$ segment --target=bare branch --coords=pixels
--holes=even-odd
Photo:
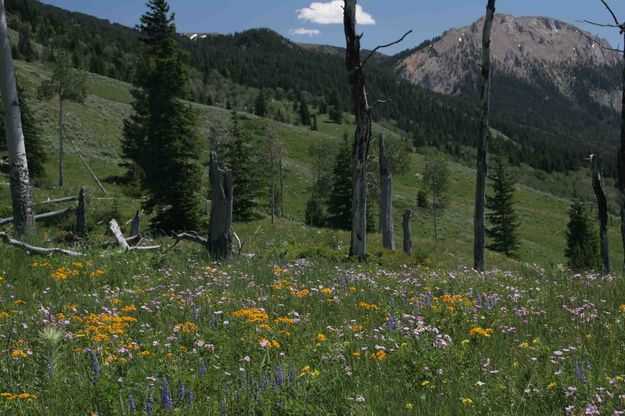
[[[0,232],[0,240],[9,245],[17,247],[29,253],[41,255],[64,254],[70,256],[77,257],[84,256],[84,254],[77,252],[72,251],[58,248],[48,248],[36,247],[20,241],[10,238],[8,234],[4,232]]]
[[[612,16],[614,20],[617,27],[621,28],[621,32],[623,31],[622,28],[622,24],[620,24],[616,15],[608,4],[606,0],[599,0],[601,1]]]
[[[613,48],[604,46],[600,41],[598,37],[593,38],[586,33],[582,31],[580,31],[581,34],[588,39],[593,42],[596,42],[599,47],[604,50],[609,51],[620,53],[625,53],[623,50]]]
[[[177,234],[172,237],[174,239],[178,241],[183,241],[181,240],[194,242],[206,246],[208,242],[207,239],[200,236],[194,233],[195,234],[185,233],[180,233],[182,234]]]
[[[362,62],[361,66],[365,67],[364,66],[367,62],[378,50],[392,46],[402,42],[407,36],[413,32],[413,30],[409,30],[411,31],[406,32],[401,38],[393,42],[386,44],[378,46],[371,51],[366,58]]]
[[[386,104],[391,102],[391,100],[389,99],[387,100],[377,100],[371,107],[370,105],[369,111],[371,111],[377,106],[382,104]]]
[[[621,29],[622,27],[621,25],[607,24],[600,23],[592,21],[585,19],[581,19],[583,20],[577,20],[577,22],[585,23],[596,26],[601,27],[616,28]]]

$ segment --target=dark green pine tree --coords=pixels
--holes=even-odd
[[[569,213],[569,222],[567,228],[567,245],[565,255],[568,259],[568,264],[571,269],[575,271],[579,271],[598,270],[600,262],[597,237],[593,225],[593,221],[589,216],[581,200],[575,198],[571,205]]]
[[[197,158],[199,145],[195,129],[196,117],[191,108],[181,101],[187,97],[188,74],[187,55],[181,48],[177,40],[173,14],[169,15],[169,6],[166,0],[151,0],[147,3],[148,11],[141,18],[140,30],[144,46],[136,68],[134,91],[133,113],[124,123],[123,156],[130,161],[132,174],[140,178],[142,187],[147,194],[146,209],[154,214],[151,224],[153,230],[166,233],[188,230],[197,230],[200,224],[199,211],[199,187],[201,172]]]
[[[265,92],[264,89],[261,89],[256,99],[255,104],[255,115],[259,116],[260,117],[265,117],[267,113],[267,97]]]
[[[20,83],[18,83],[18,94],[19,96],[23,130],[26,148],[29,171],[31,178],[39,178],[45,176],[45,164],[48,159],[47,154],[43,146],[41,135],[41,130],[37,120],[30,106],[30,100],[24,89]],[[4,138],[4,112],[0,107],[0,136]],[[6,150],[6,142],[3,138],[0,142],[0,150]]]
[[[488,237],[492,240],[488,248],[494,251],[504,254],[509,257],[513,257],[519,245],[517,230],[519,225],[519,219],[514,209],[514,186],[515,182],[510,172],[508,163],[501,157],[496,157],[491,176],[493,195],[486,197],[486,206],[489,211],[487,217],[490,226],[486,231]]]
[[[345,141],[336,157],[332,177],[332,188],[327,202],[328,224],[331,228],[347,229],[351,229],[352,203],[352,152],[347,140]]]
[[[299,106],[299,114],[301,123],[306,126],[311,126],[312,122],[310,111],[307,103],[305,99],[303,97],[300,101]]]
[[[233,219],[236,221],[250,221],[258,218],[257,208],[260,195],[263,190],[260,178],[262,177],[259,171],[259,162],[256,156],[256,148],[253,142],[253,138],[249,131],[241,128],[237,114],[233,110],[229,139],[222,146],[223,157],[222,159],[225,165],[232,175],[235,189],[233,196]]]

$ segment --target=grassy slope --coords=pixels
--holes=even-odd
[[[321,119],[319,124],[320,132],[314,132],[295,126],[271,122],[276,133],[284,142],[288,154],[286,184],[285,211],[289,221],[280,221],[272,232],[265,221],[237,226],[244,238],[253,238],[248,247],[256,248],[266,244],[278,245],[285,241],[304,243],[310,241],[325,242],[337,235],[345,246],[348,242],[346,233],[336,233],[326,230],[311,230],[300,225],[311,180],[308,152],[311,143],[321,141],[328,144],[328,150],[337,147],[344,132],[352,133],[352,126],[333,124]],[[89,95],[84,105],[70,103],[67,107],[67,130],[76,142],[99,177],[104,179],[123,173],[122,169],[118,167],[122,122],[130,110],[130,86],[118,81],[95,75],[89,75]],[[416,210],[413,230],[417,251],[425,253],[437,264],[453,266],[470,264],[472,248],[472,231],[473,169],[451,162],[452,181],[450,205],[442,222],[442,241],[436,242],[430,241],[433,233],[429,214],[420,210]],[[547,265],[563,263],[568,201],[519,184],[517,195],[519,211],[522,219],[520,261]],[[102,196],[69,145],[66,166],[67,190],[60,190],[54,187],[56,180],[56,158],[53,151],[47,167],[48,176],[35,191],[36,200],[74,193],[82,183],[88,185],[95,196]],[[424,155],[412,154],[409,173],[395,179],[395,212],[398,237],[400,243],[400,215],[406,207],[413,209],[418,185],[417,173],[423,170]],[[33,103],[43,123],[45,141],[51,149],[56,149],[56,101],[44,103]],[[199,111],[201,135],[208,149],[207,139],[211,127],[230,118],[229,112],[223,108],[194,105]],[[49,72],[43,65],[17,62],[18,72],[32,91]],[[114,184],[106,183],[109,192],[118,199],[117,205],[125,216],[129,216],[140,202],[124,197],[121,188]],[[2,178],[0,215],[9,213],[7,178]],[[621,257],[615,224],[611,233],[613,261]],[[100,200],[91,206],[97,211],[111,209],[111,200]],[[492,265],[511,266],[510,262],[494,254],[489,254]],[[379,236],[373,234],[370,246],[372,251],[379,247]],[[247,115],[248,123],[253,123],[255,116]]]

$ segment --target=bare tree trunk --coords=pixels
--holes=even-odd
[[[284,217],[284,187],[283,172],[284,168],[283,161],[283,150],[281,146],[279,154],[279,173],[280,193],[280,197],[279,201],[280,205],[280,215],[283,219]]]
[[[137,210],[136,213],[131,222],[130,237],[130,238],[137,237],[140,235],[140,225],[141,215],[139,210]]]
[[[62,93],[59,93],[59,115],[58,113],[59,120],[59,187],[64,187],[64,108],[63,104]]]
[[[477,162],[475,207],[474,230],[474,267],[476,270],[483,271],[485,267],[484,251],[485,243],[485,201],[487,170],[487,162],[488,144],[490,136],[489,118],[490,110],[490,96],[491,82],[490,78],[491,66],[490,48],[492,25],[495,13],[495,0],[488,0],[487,9],[483,30],[482,47],[482,75],[483,81],[481,89],[481,129],[477,147]]]
[[[212,151],[210,161],[211,201],[212,200],[207,247],[208,251],[216,258],[221,259],[227,258],[231,254],[233,237],[232,230],[233,186],[233,181],[231,173],[220,168],[217,153]]]
[[[411,216],[412,214],[410,210],[406,210],[403,215],[403,232],[404,236],[403,241],[403,249],[405,253],[410,254],[412,253],[412,239]]]
[[[439,237],[438,232],[438,219],[437,214],[438,216],[437,200],[434,192],[433,191],[432,206],[433,219],[434,233],[435,241],[438,241]]]
[[[620,204],[621,226],[621,235],[624,252],[625,255],[625,66],[623,68],[622,80],[623,84],[622,101],[621,124],[620,145],[617,158],[618,186],[620,193]],[[623,52],[624,58],[623,62],[625,63],[625,51]],[[625,34],[624,36],[624,50],[625,48]],[[625,257],[624,259],[624,269],[625,267]]]
[[[114,218],[109,223],[109,228],[112,233],[114,236],[117,242],[126,252],[131,250],[131,248],[129,244],[123,235],[122,231],[117,222]]]
[[[356,257],[360,260],[366,259],[366,232],[367,202],[366,165],[372,133],[370,109],[365,86],[365,78],[360,56],[360,37],[356,31],[356,10],[357,0],[344,0],[344,27],[347,46],[346,53],[346,65],[348,72],[355,112],[356,128],[352,154],[352,188],[353,192],[352,207],[352,218],[350,256]]]
[[[276,204],[276,199],[275,172],[274,149],[271,149],[271,224],[275,224]]]
[[[80,189],[78,206],[77,215],[77,232],[79,236],[83,237],[83,238],[87,236],[87,210],[85,190],[84,185]]]
[[[0,0],[0,90],[5,111],[5,132],[9,163],[10,186],[11,190],[13,214],[16,232],[27,237],[34,235],[35,231],[35,224],[27,158],[21,116],[20,106],[8,32],[4,0]]]
[[[603,190],[598,158],[596,155],[590,155],[590,159],[592,175],[592,184],[595,195],[597,199],[598,210],[600,245],[602,264],[602,270],[603,274],[610,274],[610,265],[608,245],[608,220],[607,199]]]
[[[392,174],[389,161],[386,153],[384,135],[382,132],[379,139],[380,187],[380,221],[383,243],[383,247],[392,250],[396,249],[393,234],[394,230],[393,221],[393,210],[392,206],[393,192]]]

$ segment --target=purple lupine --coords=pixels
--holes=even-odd
[[[178,400],[179,402],[183,402],[186,394],[186,387],[184,383],[185,382],[180,382],[178,389]]]
[[[205,364],[203,360],[200,363],[199,372],[199,376],[201,377],[205,377],[207,374],[207,369]]]
[[[187,397],[189,408],[191,408],[193,407],[194,399],[194,394],[192,388],[189,388]]]
[[[100,365],[98,361],[97,355],[94,350],[89,350],[89,352],[92,362],[92,367],[94,374],[94,378],[92,382],[94,384],[96,384],[99,379],[100,375]]]
[[[584,382],[586,381],[586,377],[584,372],[583,369],[579,363],[576,363],[575,366],[575,372],[577,377],[580,381]]]
[[[214,329],[217,327],[217,316],[215,312],[212,312],[211,319],[211,328]]]
[[[220,401],[220,416],[227,416],[227,411],[225,399],[222,397]]]
[[[280,388],[282,386],[284,379],[283,371],[282,366],[278,366],[276,370],[276,387]]]
[[[161,395],[161,401],[162,407],[166,410],[170,410],[174,408],[173,402],[170,390],[168,381],[166,376],[162,376]]]
[[[148,416],[152,416],[152,407],[153,399],[151,394],[150,394],[147,399],[145,403],[144,408],[145,411]]]
[[[425,295],[425,303],[429,306],[431,305],[431,301],[432,301],[431,297],[431,293],[429,290]]]
[[[395,309],[395,300],[394,296],[391,296],[390,299],[390,307],[393,309]]]
[[[476,302],[477,300],[477,304],[481,309],[482,305],[482,298],[481,294],[478,293],[477,296]]]
[[[128,398],[128,405],[129,409],[131,412],[135,412],[136,410],[136,403],[132,393],[129,393]]]

